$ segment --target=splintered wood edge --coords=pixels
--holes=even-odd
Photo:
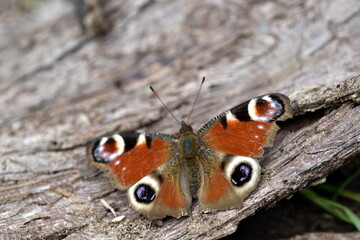
[[[293,111],[296,116],[305,114],[307,112],[313,112],[320,109],[329,108],[333,107],[334,105],[342,103],[348,101],[352,101],[356,103],[360,103],[360,75],[344,80],[332,88],[321,89],[320,87],[315,87],[308,89],[300,90],[293,93],[289,96],[291,100],[292,106]]]

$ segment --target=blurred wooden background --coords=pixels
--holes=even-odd
[[[290,1],[269,1],[253,0],[231,1],[202,1],[110,0],[104,1],[84,0],[2,0],[0,6],[0,239],[195,239],[211,239],[226,236],[235,231],[238,223],[258,210],[271,206],[302,188],[322,179],[335,169],[360,155],[360,76],[360,2],[356,0]],[[213,116],[252,97],[269,92],[280,92],[291,96],[295,118],[284,123],[275,143],[261,162],[266,172],[257,190],[246,200],[242,209],[205,214],[198,213],[195,202],[192,216],[179,219],[166,219],[161,227],[150,227],[150,222],[128,207],[125,192],[115,190],[105,174],[87,166],[84,146],[90,139],[118,130],[162,131],[169,134],[176,133],[180,128],[147,87],[151,84],[177,117],[186,120],[202,76],[207,78],[192,118],[195,130]],[[114,215],[100,203],[100,199],[105,199],[123,219],[120,223],[111,223]]]

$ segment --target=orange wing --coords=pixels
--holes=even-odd
[[[199,159],[203,168],[204,176],[198,195],[201,210],[212,210],[227,209],[240,206],[245,198],[255,189],[260,179],[261,168],[258,162],[255,158],[262,156],[264,151],[264,147],[271,146],[279,128],[274,121],[281,120],[286,120],[292,116],[288,97],[281,94],[269,94],[245,102],[216,117],[204,125],[198,132],[199,139],[207,150],[199,157]]]
[[[179,159],[175,155],[169,163],[164,165],[151,174],[143,178],[128,190],[128,196],[130,204],[134,209],[151,219],[160,219],[168,216],[179,217],[188,215],[190,208],[192,198],[188,187],[181,177],[182,168],[179,165],[175,166]]]
[[[203,126],[198,133],[207,148],[212,150],[229,154],[253,157],[261,157],[264,151],[263,147],[271,146],[279,128],[274,121],[289,119],[292,115],[290,108],[289,99],[285,96],[281,94],[269,94],[253,99],[243,103],[216,117]]]
[[[239,207],[243,201],[256,187],[260,179],[261,169],[257,160],[249,157],[237,156],[231,156],[229,155],[223,158],[215,153],[211,153],[207,152],[208,156],[203,155],[199,158],[204,168],[204,178],[201,186],[198,192],[198,197],[200,205],[200,210],[205,211],[218,210],[222,210]]]
[[[105,171],[109,171],[114,182],[117,188],[122,189],[126,189],[133,185],[141,179],[152,172],[160,166],[167,162],[171,158],[173,146],[175,140],[170,136],[162,134],[138,133],[130,133],[121,135],[117,134],[109,137],[104,137],[88,145],[87,150],[87,154],[91,164]]]
[[[130,205],[137,211],[151,219],[163,218],[167,215],[177,217],[187,215],[189,211],[191,202],[191,197],[187,185],[181,178],[182,169],[179,163],[178,158],[174,151],[177,145],[176,139],[164,134],[160,134],[142,133],[142,134],[133,133],[131,134],[118,134],[108,137],[104,137],[89,145],[87,149],[87,154],[91,164],[110,172],[113,181],[116,187],[123,190],[128,188],[128,197]]]

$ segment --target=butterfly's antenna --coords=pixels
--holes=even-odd
[[[193,111],[198,98],[203,84],[205,80],[205,77],[203,77],[198,91],[194,102],[188,118],[187,121],[187,126],[188,124]]]
[[[180,121],[176,118],[172,112],[165,104],[158,95],[155,91],[152,86],[149,86],[150,89],[155,95],[166,109],[179,124],[181,127],[181,125]]]

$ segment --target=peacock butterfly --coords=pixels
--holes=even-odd
[[[197,199],[201,211],[223,210],[240,207],[245,198],[257,187],[261,173],[261,168],[257,159],[263,155],[263,148],[271,146],[279,128],[275,121],[282,121],[292,117],[289,98],[279,93],[273,93],[254,98],[216,116],[206,123],[196,133],[188,123],[181,121],[180,138],[160,133],[121,133],[101,138],[90,143],[87,147],[87,155],[91,164],[109,173],[116,188],[127,191],[129,202],[132,208],[151,219],[160,219],[167,216],[180,217],[189,214],[191,204],[193,199]]]

